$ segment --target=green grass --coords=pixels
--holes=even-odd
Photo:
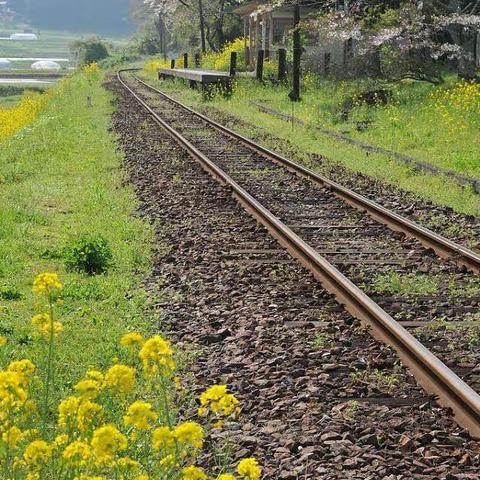
[[[323,163],[341,164],[349,169],[380,179],[403,189],[417,194],[438,204],[450,206],[458,212],[480,216],[480,197],[468,189],[462,188],[445,177],[416,172],[407,166],[383,155],[367,153],[357,147],[349,145],[327,136],[315,129],[292,125],[271,115],[259,112],[257,108],[250,104],[251,100],[272,104],[276,100],[274,107],[279,108],[288,106],[286,113],[291,112],[292,105],[286,98],[286,90],[282,87],[264,87],[252,80],[244,79],[239,80],[232,98],[228,99],[218,95],[209,101],[203,100],[201,93],[191,89],[179,82],[161,82],[156,79],[154,74],[144,74],[150,83],[157,85],[185,103],[197,108],[216,109],[246,122],[249,126],[237,125],[236,129],[247,136],[254,137],[268,147],[279,150],[279,144],[264,134],[268,133],[288,141],[295,152],[295,158],[312,168],[321,171],[323,165],[310,163],[306,153],[320,155],[329,160]],[[295,105],[295,115],[300,115],[302,109],[307,109],[308,99]],[[443,136],[441,130],[437,136]]]
[[[149,266],[150,228],[131,214],[137,203],[133,191],[123,185],[124,173],[121,167],[122,159],[116,148],[115,137],[109,131],[112,97],[95,81],[91,86],[85,77],[77,74],[56,96],[36,121],[1,146],[0,151],[0,334],[8,337],[7,352],[16,358],[40,358],[38,342],[32,341],[31,315],[41,310],[30,290],[34,276],[42,271],[57,271],[65,284],[63,304],[58,308],[65,330],[60,338],[56,396],[64,396],[72,382],[80,378],[88,366],[106,367],[118,353],[118,337],[127,330],[145,330],[152,321],[145,317],[146,294],[139,285]],[[65,272],[63,250],[73,240],[86,233],[105,236],[112,248],[114,265],[106,275],[92,276]],[[93,108],[87,106],[86,95],[92,96]]]

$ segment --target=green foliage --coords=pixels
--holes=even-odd
[[[75,52],[78,57],[78,61],[81,66],[96,63],[109,57],[109,49],[107,44],[101,39],[97,37],[92,37],[88,39],[76,41],[71,44],[71,50]]]
[[[57,86],[59,92],[42,113],[29,127],[7,141],[0,149],[0,173],[9,182],[0,184],[0,285],[14,285],[25,298],[25,302],[16,302],[14,307],[0,308],[0,331],[9,335],[9,344],[19,358],[33,357],[39,347],[32,340],[28,321],[34,299],[31,290],[33,275],[43,271],[58,271],[67,286],[63,293],[66,303],[59,305],[59,312],[69,333],[62,338],[63,349],[59,354],[55,398],[65,396],[70,390],[72,378],[80,378],[84,373],[84,365],[97,365],[105,369],[118,352],[117,340],[127,329],[147,332],[152,322],[152,314],[146,312],[148,301],[140,281],[149,269],[151,227],[131,214],[137,206],[134,193],[124,182],[124,174],[114,135],[109,132],[113,96],[101,88],[101,79],[82,73]],[[103,234],[108,240],[115,257],[115,267],[106,275],[91,276],[65,271],[63,249],[72,240],[72,232],[88,232],[93,235]],[[91,95],[93,107],[89,107],[84,98]]]
[[[104,273],[107,271],[111,264],[113,256],[108,242],[105,238],[99,235],[86,235],[73,242],[65,251],[65,264],[68,271],[74,271],[94,275]]]
[[[3,285],[5,286],[0,286],[0,299],[5,300],[19,300],[23,298],[23,296],[21,292],[20,292],[14,287],[7,285]]]
[[[438,279],[427,275],[413,274],[398,274],[396,271],[388,274],[382,274],[377,276],[374,281],[374,289],[379,292],[385,293],[396,294],[403,296],[418,295],[432,295],[437,293],[439,288]]]

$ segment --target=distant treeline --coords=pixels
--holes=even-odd
[[[35,27],[99,33],[127,33],[133,29],[129,19],[129,0],[9,0],[8,5],[24,19],[32,23]]]

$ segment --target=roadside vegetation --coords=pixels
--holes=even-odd
[[[209,438],[239,413],[241,406],[225,385],[214,385],[202,393],[197,403],[190,390],[192,382],[181,379],[184,355],[153,329],[160,320],[148,309],[156,294],[144,290],[140,285],[150,266],[149,243],[152,237],[152,229],[133,215],[136,202],[133,191],[124,184],[124,175],[114,137],[109,131],[112,96],[101,87],[102,76],[97,66],[91,65],[42,96],[42,106],[21,126],[4,136],[0,157],[0,463],[3,478],[38,480],[61,479],[76,480],[116,478],[142,480],[151,478],[207,480],[207,472],[195,463],[204,457],[203,447],[208,445],[207,454],[223,451],[231,441],[220,434],[221,443],[217,445]],[[254,458],[246,458],[233,467],[235,472],[227,473],[226,461],[208,473],[218,480],[259,480],[262,470]]]
[[[278,149],[278,144],[264,132],[287,141],[298,154],[298,159],[303,160],[313,168],[322,169],[322,164],[310,164],[307,153],[327,158],[322,162],[340,163],[352,170],[364,173],[418,194],[439,204],[447,205],[462,213],[480,216],[480,198],[469,188],[462,188],[443,176],[421,173],[404,164],[382,154],[370,153],[322,133],[319,128],[342,132],[373,145],[380,145],[400,153],[411,155],[432,164],[468,175],[480,176],[480,168],[478,164],[479,138],[477,133],[480,122],[480,88],[478,84],[468,83],[447,75],[445,83],[437,86],[428,83],[408,80],[394,84],[362,79],[341,82],[324,79],[312,74],[306,74],[302,81],[302,101],[293,103],[288,98],[290,85],[279,85],[267,80],[261,83],[253,79],[239,76],[235,82],[233,94],[228,97],[218,94],[205,99],[199,91],[193,90],[180,80],[160,82],[155,71],[158,67],[167,65],[165,61],[152,59],[145,63],[142,74],[150,83],[158,85],[184,102],[197,108],[226,113],[245,122],[234,126],[244,133],[257,138],[272,148]],[[364,92],[387,88],[392,91],[387,104],[377,101],[369,104],[359,100]],[[260,111],[254,102],[265,105],[287,115],[293,115],[306,123],[306,127]],[[231,50],[238,43],[233,42],[224,52],[207,54],[208,67],[223,65]],[[266,69],[274,72],[277,66],[270,61]]]

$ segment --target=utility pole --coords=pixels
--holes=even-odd
[[[204,13],[202,0],[198,0],[199,17],[200,23],[200,27],[201,45],[202,53],[205,54],[206,52],[206,47],[205,28]]]
[[[300,100],[300,68],[301,56],[302,50],[300,32],[299,28],[300,20],[300,7],[299,0],[294,7],[294,22],[293,45],[293,86],[292,90],[289,95],[290,99],[295,102]]]

